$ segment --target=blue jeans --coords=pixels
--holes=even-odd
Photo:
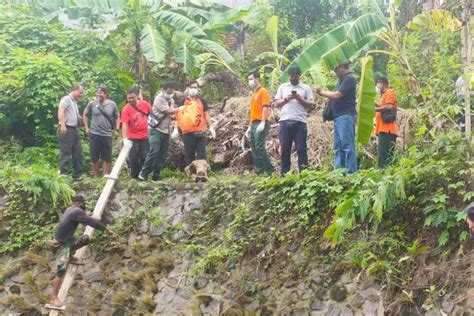
[[[307,124],[303,122],[289,120],[279,121],[279,137],[281,149],[281,175],[283,175],[289,171],[291,166],[291,153],[293,142],[295,143],[297,152],[298,160],[298,166],[300,172],[306,168],[308,164],[307,145],[306,141],[307,139]]]
[[[334,166],[336,169],[345,168],[349,174],[357,171],[357,154],[355,144],[355,125],[357,121],[357,115],[343,115],[335,118],[334,121]]]

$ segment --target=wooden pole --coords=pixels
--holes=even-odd
[[[130,151],[131,147],[130,145],[124,145],[110,174],[107,178],[107,181],[101,194],[95,206],[93,213],[93,217],[100,219],[104,209],[107,203],[113,188],[117,180],[123,166]],[[65,302],[69,290],[72,285],[79,267],[78,265],[69,264],[59,292],[58,297],[61,301]],[[81,248],[75,253],[75,257],[80,260],[87,248],[87,246]],[[87,225],[84,234],[92,237],[95,229]],[[51,310],[49,316],[59,316],[59,311],[55,310]]]

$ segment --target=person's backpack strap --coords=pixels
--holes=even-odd
[[[151,113],[146,113],[138,108],[138,106],[133,106],[135,105],[130,104],[135,110],[142,114],[146,116],[149,116],[150,114]]]
[[[107,115],[101,107],[100,102],[96,108],[100,111],[100,112],[109,122],[111,126],[111,129],[114,130],[115,128],[115,121]]]

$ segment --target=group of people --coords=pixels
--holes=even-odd
[[[128,143],[132,146],[129,156],[130,175],[134,178],[147,181],[151,174],[152,181],[159,181],[169,150],[170,138],[175,140],[181,137],[184,145],[186,166],[196,159],[206,159],[207,134],[215,139],[216,133],[212,126],[207,101],[199,95],[199,82],[193,80],[188,84],[186,97],[176,104],[175,99],[175,82],[165,82],[155,97],[152,105],[142,99],[138,88],[130,88],[127,92],[127,103],[120,114],[115,102],[108,99],[106,87],[99,87],[96,91],[96,99],[86,106],[81,116],[76,102],[84,95],[84,87],[80,85],[74,86],[69,94],[61,99],[58,111],[59,128],[58,133],[61,152],[60,167],[60,174],[71,174],[75,178],[81,177],[83,170],[83,159],[79,129],[83,125],[90,141],[90,156],[93,176],[99,177],[99,161],[103,161],[103,173],[108,174],[111,168],[112,152],[112,137],[120,133],[120,125],[124,144]],[[308,165],[307,141],[308,131],[307,122],[309,113],[315,106],[313,91],[308,85],[300,82],[301,72],[298,66],[288,68],[289,82],[280,85],[272,101],[269,91],[262,86],[260,72],[252,71],[248,76],[248,83],[251,94],[249,104],[249,125],[245,134],[250,140],[253,163],[256,173],[273,174],[275,169],[264,146],[270,127],[269,123],[271,104],[280,109],[279,130],[281,176],[285,175],[291,168],[291,155],[294,145],[297,153],[299,171],[304,170]],[[315,92],[321,97],[328,99],[328,110],[334,123],[334,168],[344,168],[348,174],[357,171],[357,153],[355,140],[357,116],[356,103],[357,80],[349,70],[349,63],[342,63],[334,70],[339,80],[334,90],[328,91],[316,86]],[[375,131],[378,138],[378,165],[382,168],[389,164],[393,157],[398,130],[396,119],[397,97],[393,89],[390,89],[388,79],[382,76],[376,80],[376,89],[381,97],[375,105]]]

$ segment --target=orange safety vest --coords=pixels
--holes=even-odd
[[[204,112],[204,107],[199,97],[194,100],[187,98],[184,103],[184,107],[179,110],[176,116],[179,128],[183,134],[198,132],[202,132],[206,130],[206,122]]]

